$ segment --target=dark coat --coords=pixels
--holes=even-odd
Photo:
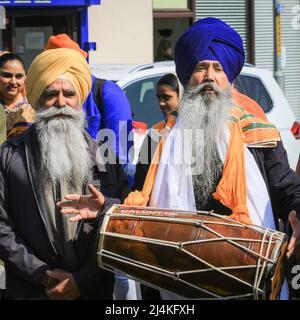
[[[6,274],[6,285],[8,296],[24,298],[29,297],[42,296],[45,292],[42,282],[47,269],[62,268],[60,258],[48,235],[47,231],[49,224],[46,214],[39,169],[37,162],[39,152],[34,125],[24,134],[11,139],[1,146],[0,153],[0,258],[5,262]],[[77,232],[73,242],[78,261],[79,268],[72,273],[81,293],[83,298],[100,299],[112,299],[114,279],[113,274],[97,267],[96,258],[97,233],[101,219],[97,219],[93,221],[81,221],[78,225]],[[106,197],[106,208],[113,203],[118,203],[124,199],[129,191],[128,182],[120,165],[100,165],[96,160],[96,154],[97,146],[96,142],[86,135],[93,162],[93,181],[89,182],[96,186]],[[87,183],[84,187],[83,193],[88,194]]]

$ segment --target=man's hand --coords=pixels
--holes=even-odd
[[[295,212],[294,210],[290,212],[289,217],[289,221],[291,225],[292,229],[293,232],[287,248],[287,257],[290,258],[292,254],[293,254],[296,247],[299,246],[300,242],[300,221],[297,217],[296,214],[296,210]],[[297,248],[300,249],[300,247]]]
[[[52,271],[47,270],[47,275],[51,278],[56,280],[58,282],[53,288],[49,289],[46,290],[46,294],[47,294],[50,300],[72,300],[77,298],[80,296],[80,292],[72,274],[64,270],[59,269],[55,269]]]
[[[69,194],[65,196],[65,199],[70,201],[62,201],[57,203],[57,206],[61,208],[61,213],[66,214],[77,214],[69,220],[73,222],[85,219],[95,219],[100,211],[102,210],[105,200],[105,199],[102,193],[98,191],[95,187],[90,184],[88,186],[91,195],[87,195]]]

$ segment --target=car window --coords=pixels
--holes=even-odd
[[[264,85],[260,79],[254,76],[244,75],[239,75],[235,81],[234,83],[236,88],[242,93],[245,94],[257,102],[263,109],[265,113],[268,113],[273,107],[273,102]]]
[[[157,76],[149,78],[142,79],[130,84],[130,85],[123,89],[126,94],[131,105],[133,116],[133,120],[138,121],[146,122],[150,128],[152,126],[156,123],[163,120],[164,117],[160,109],[158,100],[156,96],[156,84],[161,76]]]

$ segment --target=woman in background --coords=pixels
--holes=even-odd
[[[29,128],[30,125],[34,122],[35,116],[35,110],[27,103],[25,88],[25,77],[26,79],[24,63],[21,58],[15,54],[7,52],[2,52],[0,55],[0,144],[4,143],[9,138],[22,133]],[[0,300],[5,299],[5,270],[2,262],[0,259]]]
[[[0,118],[2,131],[6,125],[6,136],[2,135],[0,143],[2,143],[7,139],[23,132],[31,126],[35,119],[35,111],[27,101],[26,96],[25,83],[26,75],[24,63],[20,57],[13,53],[5,52],[0,55]]]
[[[159,102],[160,108],[165,117],[165,121],[160,122],[154,125],[153,124],[153,129],[160,130],[165,128],[167,121],[168,117],[173,113],[177,118],[177,115],[179,104],[180,91],[179,82],[177,78],[173,73],[169,73],[160,78],[156,85],[156,95]]]
[[[156,95],[158,99],[161,111],[164,113],[165,120],[158,123],[154,124],[147,134],[145,138],[141,148],[137,164],[134,185],[133,190],[142,190],[147,173],[152,159],[158,143],[161,130],[166,130],[170,131],[175,123],[177,117],[180,97],[180,85],[176,75],[169,73],[160,78],[156,85]]]

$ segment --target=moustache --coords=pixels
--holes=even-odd
[[[201,84],[196,87],[190,89],[190,96],[193,97],[194,97],[200,94],[201,95],[205,94],[205,91],[208,90],[212,91],[217,94],[220,94],[221,92],[221,91],[218,86],[214,83],[209,81],[205,81],[205,82]]]
[[[37,113],[36,118],[37,116],[37,121],[44,120],[48,121],[55,118],[60,116],[64,117],[68,117],[75,120],[80,120],[81,118],[81,110],[76,108],[76,109],[73,108],[69,106],[60,107],[54,106],[53,107],[47,108],[40,108],[40,109]]]

